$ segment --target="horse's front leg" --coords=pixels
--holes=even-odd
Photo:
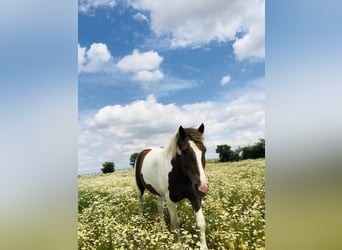
[[[202,208],[201,208],[196,212],[195,210],[196,222],[197,226],[200,230],[200,241],[201,245],[200,249],[203,250],[208,249],[207,247],[205,235],[205,219],[202,210]]]
[[[171,219],[171,223],[172,229],[176,229],[179,228],[180,224],[180,222],[177,211],[175,203],[171,201],[168,195],[166,195],[166,200],[167,204]]]
[[[157,196],[158,200],[157,202],[158,208],[158,212],[160,219],[160,220],[163,224],[164,220],[163,215],[164,201],[164,197],[162,196]]]

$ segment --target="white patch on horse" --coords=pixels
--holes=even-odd
[[[144,180],[147,185],[151,185],[162,197],[168,190],[168,174],[171,170],[172,166],[170,156],[167,151],[163,148],[151,147],[151,151],[145,156],[144,163],[141,173],[143,176]],[[167,166],[163,167],[160,166]]]
[[[207,185],[207,181],[205,175],[202,163],[202,153],[200,149],[197,146],[192,140],[189,140],[189,144],[191,148],[192,148],[195,153],[197,164],[200,175],[201,186],[202,185]]]
[[[203,215],[202,208],[201,208],[195,213],[196,217],[196,222],[197,226],[200,230],[200,241],[201,245],[200,249],[202,250],[207,249],[207,247],[205,235],[205,220]]]

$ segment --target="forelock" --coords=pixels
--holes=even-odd
[[[196,129],[194,128],[184,128],[185,132],[186,136],[187,136],[197,144],[198,143],[203,143],[203,134]]]

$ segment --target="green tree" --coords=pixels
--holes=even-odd
[[[101,171],[105,174],[107,173],[111,173],[115,171],[115,166],[114,162],[104,162],[102,165]]]
[[[265,158],[265,139],[259,139],[259,140],[254,146],[256,153],[256,154],[258,157],[259,158]]]
[[[135,161],[137,157],[137,156],[140,154],[136,152],[132,154],[131,153],[130,160],[130,164],[133,168],[134,167]]]
[[[252,146],[246,146],[242,148],[242,159],[253,159],[257,158],[255,154],[254,147]]]
[[[242,159],[252,159],[261,158],[265,158],[265,139],[259,139],[259,141],[253,145],[251,146],[247,146],[242,148]]]
[[[239,160],[239,156],[238,153],[231,150],[231,146],[227,145],[228,144],[225,144],[221,145],[217,145],[216,152],[217,153],[219,154],[219,158],[221,162],[234,161],[235,161]]]

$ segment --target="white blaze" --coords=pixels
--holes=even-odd
[[[201,158],[202,157],[201,153],[202,153],[197,146],[192,140],[189,140],[190,147],[194,150],[196,158],[198,168],[199,168],[200,177],[201,185],[203,184],[207,184],[207,182],[204,171]]]

